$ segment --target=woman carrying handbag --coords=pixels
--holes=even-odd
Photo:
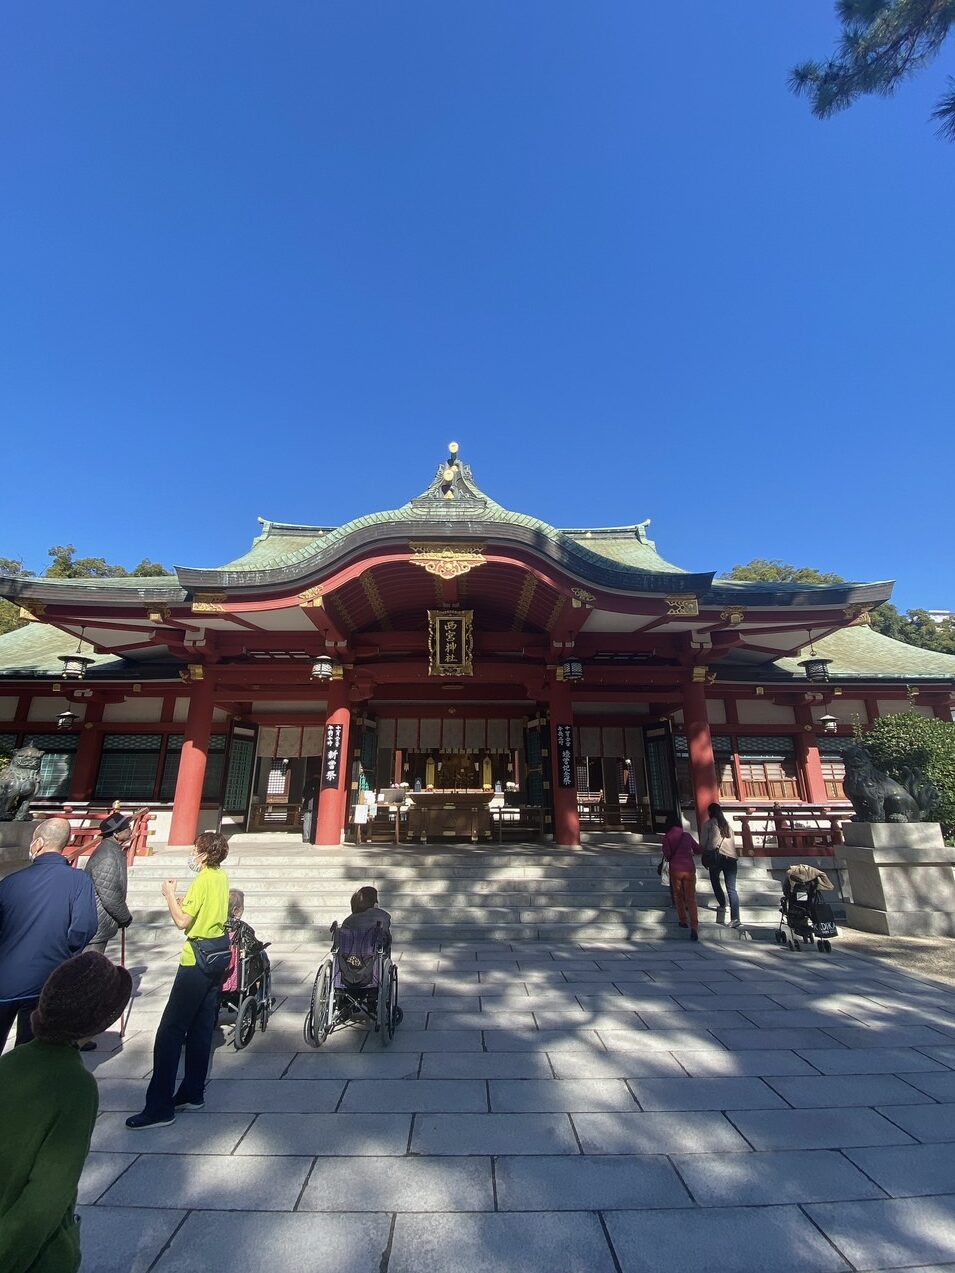
[[[677,815],[673,815],[667,821],[662,847],[662,856],[669,868],[670,884],[677,911],[680,928],[690,928],[690,941],[698,941],[698,916],[695,884],[696,876],[694,854],[699,852],[699,847],[695,839],[683,828],[682,819]]]
[[[719,804],[714,803],[708,807],[709,818],[704,824],[701,837],[702,847],[702,864],[708,871],[718,910],[725,913],[726,899],[720,880],[722,874],[729,897],[732,928],[740,928],[740,908],[737,887],[738,852],[732,830]]]

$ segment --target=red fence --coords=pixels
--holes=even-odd
[[[78,813],[72,806],[66,805],[61,814],[51,816],[61,816],[70,820],[73,831],[70,842],[62,855],[75,864],[80,857],[92,852],[102,838],[99,828],[99,822],[115,810],[110,809],[99,811],[89,810]],[[127,846],[127,860],[131,866],[136,856],[144,856],[149,852],[148,841],[151,831],[151,825],[156,816],[147,810],[138,810],[132,817],[132,836]]]
[[[743,856],[827,856],[844,843],[841,825],[851,814],[851,810],[839,811],[831,807],[802,805],[786,806],[778,804],[769,809],[733,814],[740,828]]]

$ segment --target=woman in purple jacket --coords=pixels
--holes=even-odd
[[[683,827],[682,821],[676,814],[668,819],[663,840],[662,853],[669,865],[671,886],[677,909],[680,928],[690,928],[690,941],[698,941],[698,915],[696,895],[696,869],[694,854],[701,852],[698,843]]]

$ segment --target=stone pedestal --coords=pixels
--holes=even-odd
[[[36,822],[30,819],[20,822],[0,822],[0,877],[29,863],[29,847],[36,829]]]
[[[877,824],[849,822],[843,824],[845,844],[841,854],[846,864],[852,901],[846,903],[847,924],[857,929],[889,935],[955,937],[955,848],[945,847],[939,824]]]

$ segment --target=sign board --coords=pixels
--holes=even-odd
[[[473,675],[473,610],[459,610],[432,611],[428,610],[429,632],[429,674],[433,676],[452,677]]]
[[[354,807],[353,822],[356,825],[366,825],[369,820],[369,808],[367,805],[359,804]]]
[[[562,788],[571,788],[576,786],[573,744],[573,732],[572,725],[555,725],[557,757],[557,767],[558,785]]]
[[[328,723],[325,727],[325,738],[322,775],[321,789],[339,788],[340,784],[342,763],[343,724]]]

